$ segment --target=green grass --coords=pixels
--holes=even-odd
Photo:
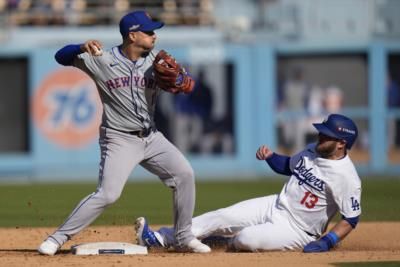
[[[33,184],[31,185],[0,185],[0,227],[51,226],[59,226],[82,198],[96,190],[96,184]],[[133,183],[127,184],[120,199],[103,213],[94,223],[98,225],[117,225],[132,224],[135,217],[146,216],[152,224],[170,224],[172,220],[172,193],[161,182],[153,183]],[[257,181],[237,182],[197,182],[197,198],[195,215],[233,204],[239,201],[280,192],[285,180],[264,180]],[[400,221],[400,180],[365,179],[363,185],[362,209],[363,209],[362,221]]]

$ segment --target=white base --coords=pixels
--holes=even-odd
[[[84,243],[72,246],[71,249],[72,253],[76,255],[94,255],[111,254],[128,255],[137,254],[144,255],[148,254],[147,247],[128,243],[116,242],[95,242],[93,243]]]

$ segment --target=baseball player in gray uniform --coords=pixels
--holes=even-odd
[[[77,67],[86,73],[95,81],[103,106],[103,113],[99,140],[101,155],[97,190],[83,199],[76,207],[61,226],[42,243],[38,249],[39,253],[47,255],[53,255],[61,248],[64,243],[91,223],[102,213],[107,206],[115,202],[120,196],[124,186],[132,170],[139,164],[152,173],[158,176],[164,184],[172,189],[173,194],[175,246],[177,250],[190,252],[205,253],[210,251],[209,247],[198,240],[191,231],[195,199],[194,173],[189,163],[179,150],[165,138],[161,132],[157,131],[154,121],[155,104],[160,89],[155,83],[152,72],[152,64],[157,53],[153,51],[156,39],[155,30],[163,27],[164,23],[155,21],[144,11],[135,11],[124,16],[119,23],[119,27],[123,40],[122,44],[103,52],[101,43],[93,39],[77,45],[68,45],[58,51],[55,56],[57,62],[63,65]]]
[[[196,237],[203,239],[212,236],[230,237],[230,244],[233,249],[248,251],[279,250],[296,250],[301,249],[305,252],[324,252],[328,251],[349,234],[357,225],[361,211],[361,182],[354,166],[347,153],[354,143],[358,133],[357,127],[351,119],[339,114],[331,114],[324,122],[314,124],[319,133],[318,142],[309,145],[302,151],[290,157],[274,153],[265,145],[260,146],[256,154],[257,159],[266,160],[270,167],[276,172],[290,177],[279,194],[247,200],[225,208],[209,212],[193,218],[192,230]],[[143,217],[136,220],[137,237],[140,244],[150,246],[160,246],[167,247],[174,243],[173,228],[162,228],[157,231],[152,231]],[[329,223],[336,212],[340,212],[342,218],[327,234],[323,235]]]

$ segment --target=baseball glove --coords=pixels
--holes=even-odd
[[[156,56],[153,64],[153,68],[154,76],[157,86],[166,91],[176,94],[183,92],[184,93],[190,93],[193,89],[195,82],[188,74],[184,68],[178,64],[174,58],[164,50],[161,50]]]

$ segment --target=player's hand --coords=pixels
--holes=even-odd
[[[313,241],[308,244],[304,247],[303,252],[308,253],[322,252],[326,252],[336,245],[339,240],[336,234],[334,235],[337,237],[331,236],[334,234],[331,232],[329,233],[318,240],[317,241]]]
[[[322,240],[319,240],[311,242],[304,247],[303,252],[306,253],[307,253],[326,252],[330,250],[330,249],[327,242],[321,239]]]
[[[264,160],[272,156],[273,152],[273,151],[268,148],[267,146],[263,145],[261,146],[260,146],[256,153],[256,158],[259,160]]]
[[[102,48],[103,46],[99,41],[95,40],[89,40],[82,44],[81,46],[81,50],[82,52],[86,52],[93,56],[98,56],[102,55]]]

